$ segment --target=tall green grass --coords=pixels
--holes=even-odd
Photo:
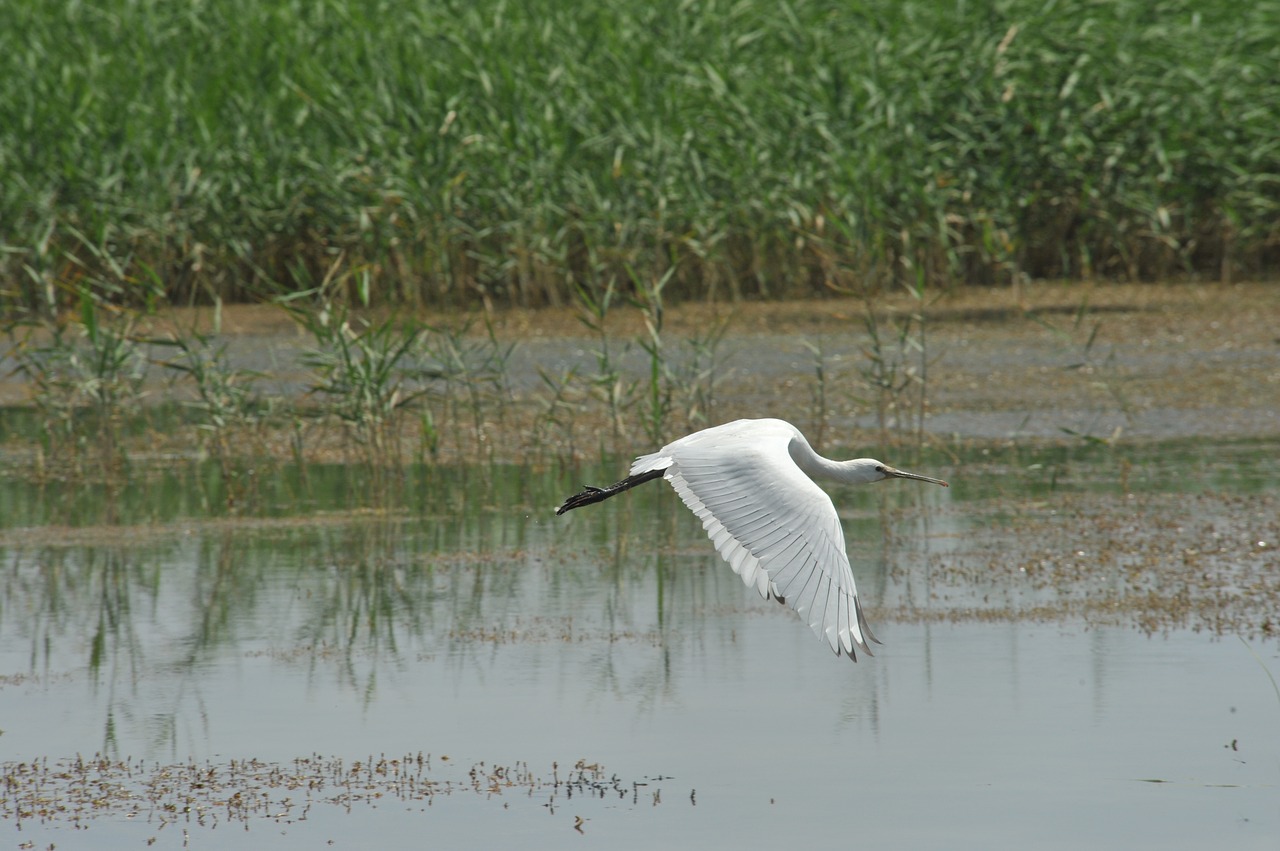
[[[1280,240],[1280,5],[1216,0],[813,2],[656,0],[597,4],[494,0],[211,0],[196,4],[141,0],[100,0],[94,3],[5,3],[0,11],[0,298],[7,307],[56,309],[85,282],[109,296],[174,300],[255,298],[326,279],[370,282],[377,299],[413,303],[572,303],[577,287],[665,280],[667,298],[804,295],[833,283],[1000,282],[1029,276],[1220,277],[1276,271]]]

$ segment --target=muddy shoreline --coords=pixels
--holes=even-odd
[[[783,415],[830,447],[928,442],[942,446],[990,442],[1097,441],[1101,442],[1280,437],[1280,286],[1255,283],[1231,285],[1029,285],[1017,290],[968,290],[937,296],[923,306],[906,297],[882,298],[872,306],[855,299],[671,307],[663,312],[663,368],[701,383],[699,401],[675,398],[663,432],[670,437],[704,425],[745,416]],[[604,338],[586,329],[580,312],[568,309],[512,310],[486,316],[418,316],[427,326],[463,328],[459,340],[489,338],[512,352],[502,367],[503,411],[476,417],[470,442],[442,443],[445,460],[518,460],[536,450],[559,458],[598,457],[602,442],[584,436],[609,432],[607,449],[623,455],[647,446],[639,400],[651,363],[641,344],[648,338],[640,309],[624,305],[608,314]],[[232,306],[171,311],[140,324],[138,334],[153,337],[217,330],[230,366],[256,374],[256,391],[304,410],[316,403],[314,371],[303,362],[317,344],[278,306]],[[606,412],[594,384],[603,339],[620,383],[633,393],[628,406]],[[151,406],[191,398],[170,371],[152,363],[147,375],[144,403]],[[0,373],[0,406],[31,406],[34,388],[15,373],[8,353]],[[130,449],[140,455],[187,452],[200,435],[152,432]],[[310,420],[310,460],[342,460],[341,438]],[[897,395],[878,396],[870,374],[875,356],[894,361]],[[291,452],[285,434],[262,435],[241,445],[270,455]],[[538,422],[558,403],[568,428],[540,428]],[[402,425],[408,446],[420,438],[417,416]],[[872,348],[867,315],[875,315],[883,348]],[[720,334],[712,352],[693,348],[714,329]],[[22,457],[21,442],[9,437],[10,459]],[[911,315],[923,315],[923,324],[904,325]],[[564,396],[553,404],[552,381]],[[152,351],[156,363],[172,353]],[[892,335],[907,327],[905,342]],[[681,378],[670,383],[678,398]]]

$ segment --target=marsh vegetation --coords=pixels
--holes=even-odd
[[[808,297],[836,288],[1018,284],[1026,278],[1162,279],[1189,275],[1227,282],[1277,270],[1280,150],[1275,143],[1280,27],[1274,5],[1172,0],[1063,5],[1014,0],[986,9],[937,0],[860,7],[829,3],[695,2],[622,3],[591,11],[557,2],[416,3],[403,0],[259,3],[231,0],[187,6],[111,0],[105,3],[12,5],[0,20],[0,161],[9,177],[0,188],[0,305],[54,313],[75,302],[80,283],[102,298],[140,303],[257,299],[332,284],[382,303],[435,307],[572,304],[581,291],[639,296],[662,282],[666,300]]]

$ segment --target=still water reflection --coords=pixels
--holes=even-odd
[[[960,571],[1002,507],[961,486],[939,494],[888,490],[840,495],[860,583],[883,650],[856,665],[835,657],[784,608],[761,601],[715,559],[698,526],[663,488],[648,488],[568,520],[550,515],[566,481],[523,469],[434,473],[410,481],[391,508],[368,507],[338,469],[264,486],[256,520],[234,519],[165,498],[166,484],[118,498],[110,523],[58,512],[59,499],[10,482],[0,499],[13,506],[0,545],[0,758],[11,776],[15,765],[99,755],[157,766],[197,763],[221,770],[236,759],[288,766],[303,758],[363,759],[427,753],[436,780],[466,785],[469,767],[520,764],[539,778],[561,777],[574,765],[601,766],[601,784],[627,793],[558,797],[539,783],[421,800],[384,788],[366,801],[341,806],[306,788],[263,788],[285,820],[257,814],[244,825],[272,847],[475,846],[495,842],[555,848],[574,840],[611,848],[789,847],[796,844],[869,842],[892,847],[1274,847],[1280,832],[1280,701],[1265,671],[1280,672],[1275,642],[1178,628],[1150,631],[1068,617],[948,617],[991,593],[963,595],[938,574]],[[36,845],[239,847],[243,829],[219,830],[137,803],[76,822],[4,813]],[[228,803],[214,795],[199,800],[226,823]],[[1037,606],[1053,591],[1028,592]],[[1025,480],[1034,492],[1048,473]]]

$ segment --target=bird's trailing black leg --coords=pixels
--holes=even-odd
[[[662,477],[666,470],[653,470],[628,477],[606,488],[599,488],[585,485],[582,491],[566,499],[562,505],[556,509],[556,514],[561,515],[570,510],[602,501],[645,482]]]

